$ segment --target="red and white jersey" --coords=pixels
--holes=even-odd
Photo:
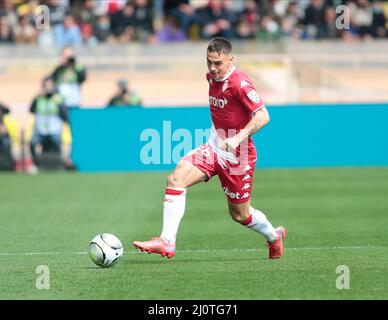
[[[207,79],[209,83],[209,99],[212,121],[213,125],[212,132],[209,143],[212,148],[218,155],[232,163],[238,162],[235,154],[231,152],[226,152],[218,147],[222,140],[228,137],[232,137],[245,127],[252,118],[253,113],[259,110],[265,106],[263,102],[257,93],[251,80],[245,73],[233,66],[230,72],[224,78],[215,80],[212,79],[210,73],[207,74]],[[250,156],[256,156],[255,148],[251,137],[248,137],[248,148]],[[239,150],[236,151],[238,156]]]

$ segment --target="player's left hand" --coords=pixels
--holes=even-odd
[[[226,138],[222,143],[220,146],[221,150],[226,150],[224,151],[232,152],[236,150],[240,143],[240,142],[237,137],[237,136],[230,138]]]

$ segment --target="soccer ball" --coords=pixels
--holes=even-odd
[[[99,266],[104,268],[108,268],[113,266],[122,257],[123,253],[123,247],[121,242],[115,235],[107,233],[103,233],[98,235],[91,240],[89,247],[89,256],[94,263]]]

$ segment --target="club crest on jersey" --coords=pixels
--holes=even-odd
[[[226,98],[220,99],[210,96],[209,97],[209,102],[211,106],[217,107],[223,109],[228,102]]]
[[[222,90],[223,92],[228,88],[229,82],[227,79],[224,83]]]
[[[255,90],[251,90],[251,91],[247,93],[248,98],[253,102],[255,103],[259,103],[260,101],[260,99],[256,91]]]

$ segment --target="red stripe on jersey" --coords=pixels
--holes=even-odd
[[[184,190],[179,190],[170,188],[166,188],[166,190],[165,194],[168,195],[180,195],[184,193]]]
[[[242,222],[242,225],[246,226],[250,224],[252,221],[252,213],[246,220]]]

